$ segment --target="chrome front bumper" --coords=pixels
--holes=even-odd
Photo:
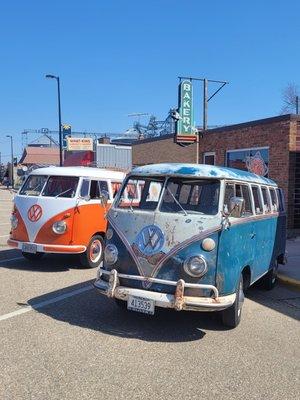
[[[99,268],[97,278],[94,284],[95,288],[102,294],[112,298],[116,298],[122,300],[127,301],[129,296],[134,296],[141,297],[145,299],[154,300],[156,307],[173,308],[178,311],[184,310],[205,311],[216,311],[225,309],[229,307],[234,303],[237,294],[233,294],[219,297],[218,289],[214,285],[186,283],[182,278],[178,282],[154,278],[149,278],[141,276],[123,274],[119,274],[116,270],[109,271]],[[125,287],[119,285],[119,278],[128,279],[150,283],[155,283],[177,287],[174,295],[160,292],[156,292],[148,290]],[[185,296],[184,293],[185,288],[206,289],[213,291],[213,297],[197,297]],[[102,275],[109,275],[109,281],[107,282],[101,279]]]

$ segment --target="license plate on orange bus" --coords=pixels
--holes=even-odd
[[[35,244],[23,243],[22,246],[22,251],[24,252],[31,253],[35,254],[37,251],[37,245]]]
[[[127,303],[127,309],[130,310],[147,314],[149,314],[153,315],[154,313],[155,305],[154,300],[151,300],[135,296],[131,296],[129,295]]]

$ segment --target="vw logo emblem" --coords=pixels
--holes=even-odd
[[[136,238],[136,244],[141,252],[145,255],[150,256],[160,251],[164,244],[164,237],[163,233],[160,228],[155,225],[150,225],[143,228],[139,233]]]
[[[35,204],[36,205],[31,206],[28,211],[27,215],[29,220],[32,222],[36,222],[41,218],[42,214],[42,209],[39,205]]]

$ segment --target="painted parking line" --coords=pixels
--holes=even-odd
[[[6,222],[8,223],[0,223],[0,226],[5,225],[10,225],[10,222]]]
[[[94,289],[94,288],[91,284],[72,291],[68,293],[63,294],[48,300],[43,301],[32,306],[25,306],[25,307],[7,314],[0,316],[0,321],[7,320],[31,311],[40,309],[40,308],[59,302],[63,300]]]
[[[8,234],[6,235],[0,235],[0,238],[9,237],[11,235]]]

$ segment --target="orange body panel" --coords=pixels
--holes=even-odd
[[[17,217],[18,221],[18,224],[16,229],[12,230],[10,237],[12,239],[20,241],[28,242],[29,240],[27,229],[23,220],[16,206],[14,206],[14,209],[13,214]]]
[[[104,233],[106,232],[107,222],[105,215],[109,207],[104,207],[98,203],[90,204],[82,205],[76,208],[74,213],[73,224],[73,243],[74,245],[78,244],[87,246],[92,236],[96,233],[102,232]]]

